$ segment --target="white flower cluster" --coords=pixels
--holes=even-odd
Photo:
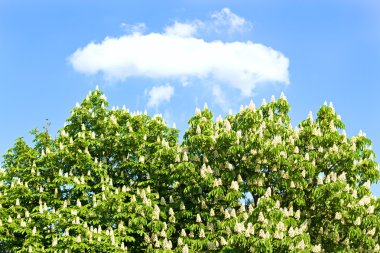
[[[208,175],[206,174],[212,174],[213,172],[210,166],[208,165],[207,167],[204,163],[201,168],[201,177],[204,178]]]
[[[238,191],[239,189],[239,185],[237,181],[232,181],[231,184],[230,188],[233,190]]]

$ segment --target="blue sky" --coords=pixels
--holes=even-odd
[[[2,118],[0,125],[0,154],[11,147],[17,137],[22,136],[31,141],[28,132],[35,127],[42,128],[47,118],[51,123],[51,132],[55,133],[64,123],[75,103],[80,101],[98,84],[107,96],[111,105],[125,105],[132,110],[147,110],[149,114],[162,113],[169,123],[175,122],[182,132],[186,129],[187,120],[194,112],[195,107],[202,107],[205,101],[216,115],[224,114],[230,109],[236,113],[241,104],[247,105],[252,98],[257,105],[265,97],[268,101],[273,93],[277,98],[283,90],[292,106],[291,115],[294,126],[311,111],[315,114],[324,101],[331,101],[345,124],[348,136],[356,135],[362,129],[373,142],[373,149],[380,155],[380,33],[380,3],[376,1],[240,1],[74,1],[15,1],[1,0],[0,5],[0,112]],[[380,184],[372,187],[374,194],[380,196]]]

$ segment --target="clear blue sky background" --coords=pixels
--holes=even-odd
[[[56,132],[64,123],[75,103],[80,101],[98,84],[108,97],[111,105],[125,105],[132,110],[148,110],[149,114],[162,113],[169,123],[175,122],[183,134],[188,119],[193,113],[196,106],[201,107],[205,101],[216,115],[226,113],[226,109],[218,102],[212,89],[218,81],[211,78],[205,80],[189,76],[188,85],[184,86],[175,78],[150,78],[143,74],[121,79],[105,77],[101,72],[94,75],[78,71],[69,60],[72,54],[92,42],[100,44],[107,36],[116,39],[132,33],[126,29],[138,23],[144,23],[146,27],[142,34],[158,33],[162,35],[165,28],[177,22],[195,25],[199,20],[203,25],[195,36],[209,42],[220,39],[223,43],[252,41],[274,49],[289,59],[289,85],[281,81],[265,82],[254,88],[250,97],[243,97],[239,90],[227,84],[219,86],[224,95],[224,100],[235,113],[242,104],[247,104],[251,98],[259,105],[263,97],[269,100],[273,93],[277,98],[283,90],[292,106],[291,115],[294,125],[306,117],[310,110],[315,113],[325,100],[332,101],[346,126],[348,136],[356,135],[362,129],[372,141],[375,152],[380,156],[380,1],[254,1],[250,0],[220,1],[86,1],[82,0],[50,1],[15,1],[1,0],[0,8],[0,153],[4,154],[18,136],[23,136],[30,142],[28,131],[36,127],[42,128],[47,118],[51,123],[51,131]],[[211,16],[227,7],[231,12],[245,20],[247,26],[237,32],[230,32],[227,26],[216,29]],[[168,100],[161,100],[153,106],[149,106],[152,87],[168,84],[175,88]],[[375,195],[380,196],[380,184],[372,187]]]

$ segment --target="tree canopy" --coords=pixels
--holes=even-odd
[[[182,142],[179,142],[179,130],[168,127],[160,116],[151,117],[140,113],[131,113],[125,108],[110,108],[104,94],[96,89],[74,108],[64,127],[53,138],[48,131],[33,130],[34,144],[30,146],[20,137],[4,156],[3,168],[0,173],[0,252],[260,252],[379,252],[380,202],[370,191],[370,185],[380,180],[379,167],[374,158],[370,140],[362,132],[350,138],[346,136],[343,123],[331,104],[320,107],[315,120],[311,114],[296,127],[292,127],[289,115],[290,107],[284,95],[257,108],[252,102],[235,114],[214,120],[212,112],[206,107],[202,110],[197,109],[194,116],[190,118]]]

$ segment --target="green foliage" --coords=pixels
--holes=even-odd
[[[161,116],[150,117],[139,113],[129,113],[125,108],[109,110],[106,98],[99,90],[95,90],[73,109],[67,123],[54,139],[47,131],[33,130],[34,146],[28,146],[21,137],[4,156],[3,169],[0,174],[0,252],[263,252],[379,252],[380,226],[380,201],[372,196],[369,186],[380,178],[370,140],[363,134],[349,138],[345,135],[344,125],[332,106],[322,105],[314,121],[311,114],[295,128],[291,126],[288,114],[290,108],[284,96],[256,108],[252,102],[238,113],[213,121],[213,115],[206,107],[191,118],[182,143],[177,142],[179,130],[167,127]]]

